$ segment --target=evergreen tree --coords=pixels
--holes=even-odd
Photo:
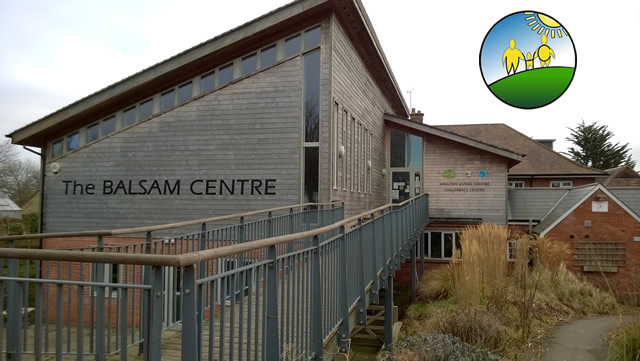
[[[631,161],[631,148],[629,148],[629,143],[623,144],[617,143],[613,144],[611,140],[614,134],[606,125],[598,125],[597,122],[587,125],[582,121],[575,129],[568,128],[571,132],[570,136],[565,139],[575,145],[575,147],[570,147],[567,152],[571,159],[583,165],[602,170],[623,166],[635,167],[635,161]]]

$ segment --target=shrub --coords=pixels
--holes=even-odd
[[[391,351],[383,351],[378,356],[378,361],[472,361],[496,361],[500,359],[487,351],[476,348],[465,343],[458,338],[454,336],[435,333],[430,334],[422,333],[408,338],[403,341],[396,343]]]
[[[449,264],[429,272],[427,277],[425,277],[417,284],[417,293],[419,300],[425,301],[443,299],[448,297],[452,294],[454,287],[454,270],[455,264]]]
[[[616,331],[612,339],[609,349],[609,356],[608,361],[636,361],[640,360],[640,322],[636,320],[636,322],[622,327]]]

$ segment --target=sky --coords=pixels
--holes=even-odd
[[[607,125],[615,134],[614,142],[630,143],[634,158],[640,162],[640,121],[637,110],[640,97],[640,2],[628,0],[592,1],[476,1],[362,0],[393,72],[409,106],[425,113],[424,122],[431,125],[452,124],[504,123],[531,137],[539,139],[556,139],[555,150],[564,152],[570,144],[564,139],[570,134],[569,127],[574,127],[582,121]],[[4,135],[57,110],[91,93],[289,2],[285,0],[186,1],[150,0],[83,1],[79,0],[0,0],[0,132]],[[479,66],[479,52],[485,35],[494,24],[506,15],[523,10],[537,11],[549,15],[566,27],[572,37],[577,53],[576,73],[570,87],[557,101],[543,108],[527,110],[510,107],[493,96],[484,83]],[[38,159],[33,154],[20,150],[23,158]]]

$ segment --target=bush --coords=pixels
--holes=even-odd
[[[448,297],[452,294],[454,287],[454,269],[453,271],[454,264],[448,264],[448,265],[441,267],[429,272],[427,277],[425,277],[417,284],[417,291],[418,299],[423,301],[444,299]]]
[[[34,233],[38,233],[39,223],[39,217],[38,213],[28,213],[23,215],[23,223],[25,227],[27,233],[33,234]]]
[[[499,360],[499,358],[484,350],[479,349],[462,342],[459,338],[448,335],[435,333],[429,334],[422,334],[410,337],[403,341],[396,343],[391,351],[383,351],[378,356],[378,361],[389,361],[393,360],[398,361],[490,361]]]
[[[609,356],[608,361],[636,361],[640,360],[640,322],[636,321],[636,322],[618,329],[615,333],[609,348]]]

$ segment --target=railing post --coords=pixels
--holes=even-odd
[[[389,350],[392,348],[393,338],[392,339],[393,329],[393,276],[394,275],[390,274],[387,279],[387,286],[385,290],[385,307],[384,330],[384,340],[385,348]]]
[[[7,340],[7,360],[21,360],[22,356],[23,341],[22,338],[22,317],[21,306],[23,302],[22,298],[23,292],[16,281],[9,281],[7,286],[8,290],[7,305]],[[8,259],[8,277],[18,277],[18,260],[14,259]],[[9,241],[9,248],[15,248],[15,241]],[[0,317],[5,317],[1,315]]]
[[[202,328],[204,316],[204,295],[199,293],[195,285],[195,268],[192,272],[194,277],[194,284],[192,287],[190,283],[185,284],[191,286],[189,294],[184,293],[184,296],[181,292],[182,302],[186,302],[185,298],[189,296],[191,297],[195,297],[196,303],[195,313],[196,319],[196,335],[195,333],[198,360],[201,359],[203,343],[202,345],[203,336],[203,332]],[[208,248],[208,240],[206,223],[202,223],[201,228],[201,232],[199,250],[203,250]],[[207,277],[207,262],[202,262],[197,265],[198,269],[198,279],[203,279]],[[240,220],[241,234],[243,230],[243,216]],[[186,268],[196,267],[194,266],[185,267],[182,272],[186,272]],[[185,285],[183,282],[182,287],[183,293],[185,289]],[[182,313],[183,321],[185,313]]]
[[[420,245],[419,258],[420,256],[420,269],[419,276],[420,274],[420,279],[421,281],[424,275],[424,271],[425,261],[424,262],[425,254],[425,244],[424,239],[425,235],[424,229],[421,222],[421,228],[420,232],[421,232],[419,239]]]
[[[357,265],[358,279],[359,298],[357,308],[357,320],[359,325],[364,325],[366,322],[366,310],[367,306],[366,299],[366,286],[365,263],[364,255],[365,247],[364,249],[363,230],[363,223],[361,217],[357,223],[357,241],[358,245],[359,261]]]
[[[373,280],[371,290],[371,294],[370,298],[372,304],[379,304],[379,283],[378,274],[379,266],[377,262],[377,250],[379,242],[380,236],[376,234],[376,222],[378,222],[374,213],[371,213],[371,225],[372,229],[370,242],[370,246],[372,250],[372,266]]]
[[[382,219],[382,234],[383,256],[383,264],[382,281],[381,288],[386,288],[386,279],[389,273],[387,264],[390,258],[389,254],[389,249],[391,248],[390,244],[389,227],[387,226],[388,220],[390,216],[389,212],[385,212],[385,210],[383,210],[381,215]]]
[[[322,323],[323,312],[322,297],[323,299],[322,287],[320,275],[320,259],[319,238],[316,234],[313,239],[311,286],[311,325],[310,329],[311,335],[311,351],[313,354],[313,360],[316,361],[323,360],[323,346]]]
[[[139,346],[139,354],[145,355],[145,359],[147,359],[150,335],[149,334],[149,327],[150,319],[149,315],[150,309],[150,301],[149,292],[143,292],[142,299],[142,321],[140,326],[141,334],[143,339]],[[147,285],[151,284],[151,266],[144,266],[143,269],[142,280],[142,284]],[[151,232],[147,232],[145,242],[145,254],[151,254],[151,247],[152,237]]]
[[[96,354],[96,360],[105,360],[105,317],[104,313],[105,307],[105,286],[98,286],[96,290],[96,307],[95,311],[96,323],[96,346],[95,350]],[[106,282],[105,275],[105,264],[99,263],[96,266],[96,277],[94,281],[102,283]],[[104,246],[104,241],[102,236],[98,236],[96,250],[99,252],[103,252]]]
[[[146,356],[147,361],[152,361],[161,360],[161,343],[163,302],[163,269],[159,266],[152,266],[151,287],[150,293],[149,328],[148,353]]]
[[[265,348],[263,359],[266,361],[275,360],[279,360],[281,355],[278,326],[277,282],[278,273],[277,264],[277,251],[276,246],[270,246],[267,251],[267,257],[271,262],[267,265],[266,276],[266,288],[265,292],[266,313],[264,329],[265,338],[263,344]],[[269,219],[268,224],[270,224],[271,218],[271,213],[269,213]]]
[[[347,276],[347,261],[346,257],[347,247],[346,243],[345,226],[340,226],[340,236],[339,240],[340,244],[339,253],[339,261],[341,266],[340,271],[339,296],[339,314],[342,319],[339,328],[338,341],[339,351],[346,354],[348,351],[347,347],[350,336],[349,315],[348,285]]]
[[[294,215],[293,208],[290,208],[289,211],[289,234],[293,234],[295,233],[294,222]],[[288,242],[287,245],[287,252],[293,252],[293,244],[292,242]]]
[[[411,271],[410,275],[411,291],[411,302],[414,302],[416,299],[416,281],[417,283],[416,276],[416,250],[417,248],[415,242],[412,247],[410,252],[411,254]]]
[[[201,360],[201,340],[199,332],[201,331],[198,326],[198,313],[202,313],[202,307],[196,284],[195,271],[195,265],[183,267],[182,280],[182,291],[184,294],[182,301],[182,339],[181,360]],[[213,345],[210,346],[211,352],[213,352]],[[211,312],[214,312],[213,306]]]

